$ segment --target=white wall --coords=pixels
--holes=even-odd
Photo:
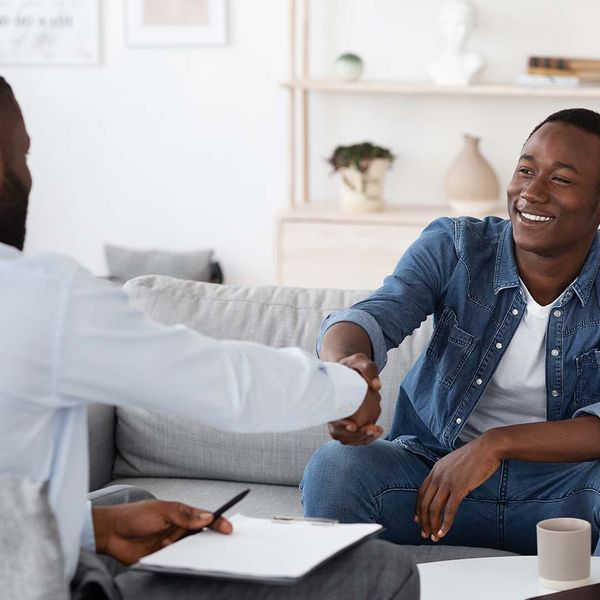
[[[22,105],[33,142],[30,163],[34,176],[27,251],[59,251],[72,255],[97,274],[106,272],[101,248],[105,242],[174,249],[213,247],[224,264],[229,283],[271,283],[274,272],[274,222],[277,209],[287,206],[287,96],[278,84],[288,76],[287,0],[230,0],[230,43],[224,47],[134,49],[125,46],[122,2],[103,0],[103,60],[100,68],[3,68],[2,73],[11,82]],[[440,203],[444,171],[459,149],[463,131],[483,136],[482,148],[504,182],[508,180],[522,140],[533,126],[550,112],[574,103],[544,99],[323,96],[313,98],[313,190],[317,197],[334,197],[335,183],[324,160],[334,145],[368,139],[391,147],[399,157],[388,181],[387,194],[393,203]],[[441,50],[434,18],[443,0],[313,0],[314,74],[328,74],[333,57],[345,50],[361,53],[368,67],[364,77],[423,79],[423,66]],[[469,44],[486,58],[485,81],[510,81],[523,69],[527,54],[600,56],[597,25],[600,21],[600,3],[595,0],[474,0],[479,9],[479,25]],[[577,102],[599,110],[600,102]]]

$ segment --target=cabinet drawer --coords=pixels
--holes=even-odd
[[[292,222],[283,220],[279,223],[278,283],[286,286],[362,289],[374,289],[380,286],[384,277],[393,270],[400,256],[419,235],[423,227],[410,225],[367,223]]]

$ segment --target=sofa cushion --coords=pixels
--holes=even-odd
[[[88,430],[90,463],[89,484],[90,491],[103,486],[111,480],[114,465],[115,453],[115,407],[96,403],[88,405]]]
[[[299,484],[305,466],[313,452],[330,438],[325,426],[290,433],[270,434],[238,434],[221,432],[165,413],[159,414],[133,408],[117,408],[117,454],[114,472],[115,477],[185,477],[293,485]],[[131,280],[125,287],[133,305],[142,308],[151,319],[164,324],[184,324],[214,338],[254,341],[272,346],[299,346],[313,353],[321,321],[333,310],[349,306],[369,293],[364,291],[286,288],[273,286],[255,287],[235,287],[179,280],[167,277],[149,276]],[[379,423],[388,430],[399,383],[423,348],[431,332],[431,327],[428,321],[403,343],[400,348],[390,352],[388,363],[382,374],[382,416]]]
[[[198,281],[211,281],[211,263],[213,255],[213,250],[200,250],[184,252],[176,252],[152,249],[153,250],[142,250],[106,244],[105,249],[106,258],[110,276],[123,282],[138,276],[151,274],[162,275]]]
[[[301,517],[303,512],[300,500],[300,493],[297,486],[288,486],[209,480],[174,478],[120,478],[112,481],[110,486],[133,485],[148,491],[159,499],[184,502],[196,507],[208,510],[214,510],[246,488],[251,488],[251,492],[227,514],[230,516],[238,512],[248,516],[263,518],[271,518],[278,515],[295,516]]]

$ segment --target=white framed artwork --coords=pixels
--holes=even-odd
[[[227,0],[125,0],[126,12],[126,35],[128,44],[134,46],[162,46],[219,44],[226,44]]]
[[[92,66],[99,64],[99,0],[0,0],[0,64],[21,65],[59,65]]]

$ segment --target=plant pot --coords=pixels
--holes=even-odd
[[[335,73],[337,78],[344,81],[356,81],[361,77],[363,69],[363,63],[360,57],[354,54],[348,53],[338,57],[335,62]]]
[[[464,139],[465,144],[461,152],[451,165],[446,175],[445,184],[446,194],[450,205],[455,212],[466,215],[480,216],[490,213],[497,206],[500,190],[498,179],[492,167],[482,155],[479,149],[479,138],[465,134]]]
[[[339,168],[340,180],[340,206],[342,210],[350,212],[372,212],[382,210],[384,205],[383,196],[383,186],[386,172],[391,164],[390,160],[378,158],[371,161],[364,173],[353,167]]]

